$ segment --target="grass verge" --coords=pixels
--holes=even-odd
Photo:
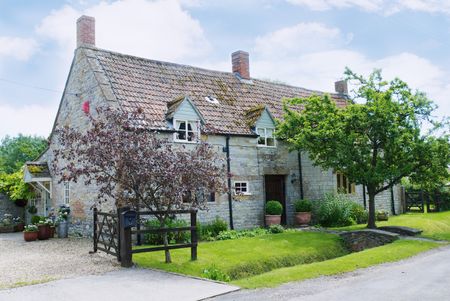
[[[404,226],[421,229],[423,230],[422,237],[430,238],[433,239],[450,241],[450,211],[445,212],[433,213],[409,213],[396,216],[391,216],[388,221],[382,222],[377,222],[377,226],[389,226],[393,225],[400,226]],[[338,230],[348,230],[361,229],[366,227],[366,225],[356,225],[351,227],[335,228]]]
[[[318,262],[279,269],[259,275],[234,281],[231,283],[244,288],[250,288],[273,287],[287,282],[303,280],[323,276],[333,275],[353,271],[360,268],[364,268],[383,263],[397,261],[406,258],[442,245],[437,243],[425,241],[399,240],[391,244],[354,253],[322,262]]]
[[[45,283],[56,280],[56,278],[49,277],[45,278],[27,281],[20,281],[12,283],[6,284],[0,284],[0,290],[5,289],[10,289],[15,288],[32,285],[40,284]]]
[[[278,268],[326,260],[344,255],[348,253],[343,247],[338,236],[324,233],[314,233],[293,231],[280,234],[264,235],[258,237],[200,243],[198,249],[198,261],[190,261],[190,249],[180,249],[171,251],[173,263],[169,264],[164,263],[164,252],[140,253],[133,255],[133,261],[142,267],[153,268],[184,274],[218,280],[236,280],[264,273]],[[209,273],[205,274],[206,269]]]

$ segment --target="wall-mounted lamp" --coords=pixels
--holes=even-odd
[[[294,184],[297,180],[298,179],[296,174],[294,173],[292,173],[291,176],[291,184]]]

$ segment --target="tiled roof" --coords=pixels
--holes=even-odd
[[[124,109],[132,111],[139,107],[142,109],[151,127],[157,129],[167,129],[167,115],[179,105],[178,101],[183,97],[187,96],[196,107],[204,118],[206,123],[204,129],[205,133],[219,133],[240,134],[244,135],[253,134],[248,124],[248,112],[257,107],[265,106],[277,120],[282,118],[282,98],[306,97],[314,93],[319,95],[321,92],[263,80],[253,79],[249,82],[242,81],[230,72],[213,71],[195,67],[140,58],[95,48],[83,48],[91,64],[95,66],[97,72],[102,72],[110,84],[114,95]],[[341,95],[329,93],[339,106],[346,105],[346,99]],[[206,100],[208,96],[215,98],[220,102],[216,104]]]

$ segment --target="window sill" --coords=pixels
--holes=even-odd
[[[196,141],[193,141],[181,140],[174,139],[173,142],[180,143],[192,144],[196,144],[200,142]]]
[[[276,144],[275,146],[259,145],[258,143],[257,147],[266,148],[276,148]]]

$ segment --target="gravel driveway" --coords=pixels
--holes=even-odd
[[[26,284],[79,276],[100,274],[121,268],[115,257],[101,252],[94,254],[88,254],[92,249],[92,240],[82,238],[52,239],[43,241],[25,242],[22,233],[12,233],[8,234],[0,234],[0,289],[4,289],[9,287]]]

